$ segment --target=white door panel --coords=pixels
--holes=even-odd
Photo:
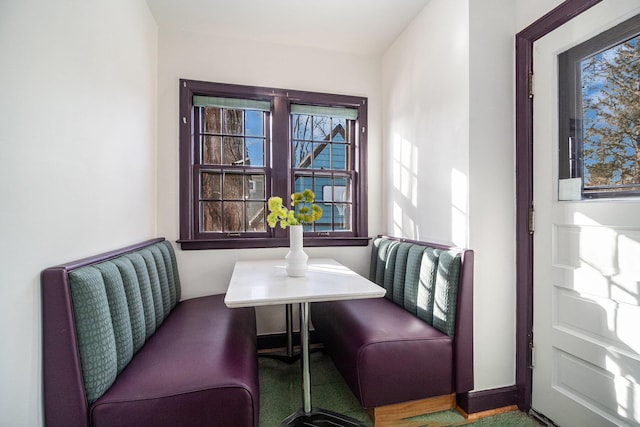
[[[557,55],[575,45],[640,12],[640,0],[606,0],[534,43],[535,94],[534,99],[534,203],[535,211],[534,260],[534,345],[532,407],[562,427],[589,426],[640,425],[640,201],[636,199],[616,200],[558,201],[558,114]]]

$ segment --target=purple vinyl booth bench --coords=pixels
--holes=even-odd
[[[473,251],[423,242],[404,240],[380,235],[373,243],[369,278],[387,290],[385,298],[313,303],[311,307],[311,317],[317,335],[336,366],[363,407],[367,408],[376,426],[397,425],[399,419],[456,407],[456,393],[466,393],[474,387],[473,366]]]
[[[172,245],[161,238],[89,258],[46,269],[42,274],[44,409],[46,426],[85,427],[152,426],[156,427],[219,426],[258,427],[259,401],[255,313],[253,309],[228,309],[223,302],[224,294],[181,300],[179,275]]]

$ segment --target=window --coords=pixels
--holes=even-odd
[[[350,161],[355,143],[354,139],[357,110],[352,109],[317,107],[293,104],[291,108],[292,135],[291,140],[291,151],[293,155],[293,168],[292,172],[295,192],[300,192],[306,188],[312,189],[316,195],[316,200],[323,209],[323,218],[310,225],[305,225],[306,231],[316,231],[325,234],[332,232],[347,232],[351,230],[352,195],[352,185],[355,176]]]
[[[559,55],[560,159],[559,169],[560,185],[560,199],[575,199],[634,196],[640,196],[640,19],[639,15]]]
[[[366,139],[367,99],[359,97],[180,80],[180,242],[183,249],[266,247],[288,246],[288,230],[272,229],[266,223],[268,197],[277,195],[287,201],[291,192],[312,189],[316,195],[316,201],[323,209],[323,218],[310,225],[305,225],[305,246],[367,245]]]

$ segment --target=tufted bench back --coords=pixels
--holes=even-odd
[[[163,240],[151,245],[99,263],[87,265],[69,272],[68,277],[82,371],[87,400],[90,405],[104,394],[136,353],[161,324],[180,299],[180,284],[175,254],[170,243]]]
[[[417,242],[404,241],[383,236],[379,236],[373,240],[369,279],[388,290],[385,297],[454,339],[459,276],[461,263],[461,251],[455,249],[426,246]]]

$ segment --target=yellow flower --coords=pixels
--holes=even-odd
[[[275,196],[268,199],[268,207],[271,212],[278,211],[282,208],[282,198]]]
[[[312,207],[312,221],[315,221],[321,218],[323,213],[323,211],[321,207],[317,205],[313,204]]]
[[[291,194],[291,205],[292,209],[288,209],[282,205],[282,197],[274,196],[269,198],[268,203],[268,208],[270,212],[267,217],[267,223],[273,229],[278,223],[283,230],[288,226],[304,224],[310,224],[322,217],[322,209],[314,203],[315,195],[313,191],[306,189],[302,192],[295,192]]]

